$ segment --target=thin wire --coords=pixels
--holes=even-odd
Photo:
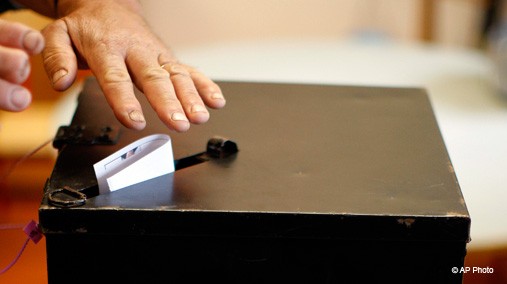
[[[17,229],[21,229],[25,226],[22,224],[0,224],[0,230],[8,230]]]
[[[12,262],[0,271],[0,275],[3,274],[9,270],[18,260],[21,256],[26,247],[27,246],[30,239],[30,237],[28,237],[24,243],[22,247],[15,258],[11,261]]]
[[[49,139],[44,142],[31,151],[26,154],[15,162],[9,168],[0,178],[0,183],[4,181],[16,168],[18,166],[26,160],[35,154],[53,141],[53,139]],[[8,271],[19,259],[27,246],[30,240],[29,236],[25,241],[23,245],[18,253],[14,259],[4,268],[0,271],[0,275],[1,275]],[[16,224],[0,224],[0,229],[2,230],[17,229],[22,228],[22,225]]]
[[[53,137],[38,146],[33,150],[29,152],[19,159],[9,167],[9,168],[0,178],[0,183],[1,183],[13,172],[15,168],[42,149],[53,141]]]

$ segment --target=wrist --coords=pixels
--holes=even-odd
[[[82,8],[91,8],[95,7],[99,9],[103,8],[105,4],[106,5],[116,4],[126,8],[137,14],[142,14],[142,9],[141,5],[138,0],[109,0],[105,1],[101,0],[53,0],[53,5],[56,17],[61,17],[66,16],[75,11]]]

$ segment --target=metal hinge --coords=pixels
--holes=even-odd
[[[60,126],[53,141],[53,147],[59,149],[68,144],[77,145],[112,145],[117,143],[120,135],[120,129],[116,126],[99,126],[77,125],[73,125],[69,126]]]

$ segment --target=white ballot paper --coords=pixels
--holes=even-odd
[[[173,172],[175,171],[171,140],[169,136],[164,134],[155,134],[140,139],[121,149],[93,165],[98,183],[100,194],[111,192],[118,190],[131,185]]]

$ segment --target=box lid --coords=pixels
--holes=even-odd
[[[158,119],[142,95],[138,93],[147,121],[147,129],[133,132],[118,125],[94,77],[89,78],[82,92],[72,125],[102,126],[111,124],[121,128],[118,143],[114,145],[65,145],[61,150],[45,189],[47,193],[66,185],[80,190],[96,183],[93,164],[135,140],[152,133],[166,133],[171,136],[175,160],[204,151],[209,138],[218,135],[229,138],[238,144],[239,152],[230,158],[205,162],[111,193],[88,198],[85,205],[71,208],[60,208],[48,204],[47,194],[39,208],[40,222],[46,233],[217,235],[287,237],[448,240],[468,241],[470,217],[425,89],[244,82],[218,82],[227,99],[227,107],[218,111],[212,111],[209,123],[194,126],[186,133],[170,132]]]

